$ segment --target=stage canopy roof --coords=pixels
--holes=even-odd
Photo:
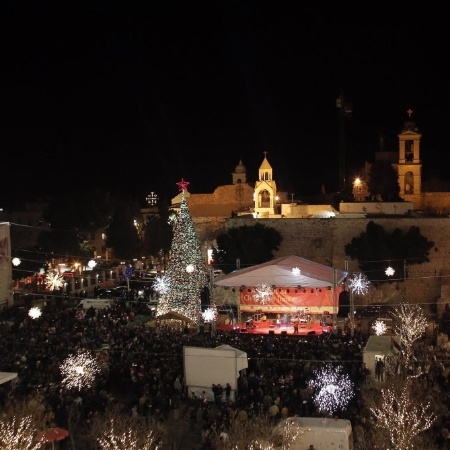
[[[324,265],[296,256],[285,256],[254,266],[234,271],[214,281],[214,285],[227,287],[256,286],[263,283],[272,286],[287,287],[296,286],[318,288],[332,287],[336,285],[341,284],[347,275],[347,272]],[[300,273],[297,271],[292,269],[299,269]]]

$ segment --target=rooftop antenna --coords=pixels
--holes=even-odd
[[[290,194],[291,196],[291,203],[294,203],[293,199],[295,194],[296,193],[292,193]]]

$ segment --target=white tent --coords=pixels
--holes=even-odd
[[[240,371],[248,368],[248,358],[245,352],[228,345],[221,345],[215,348],[192,347],[188,346],[184,346],[184,357],[185,383],[189,396],[193,391],[199,396],[204,390],[209,400],[213,402],[214,398],[212,390],[212,384],[221,384],[224,389],[227,382],[232,388],[231,400],[235,399],[235,394],[237,390],[237,381],[240,375]]]
[[[291,287],[300,286],[304,287],[319,288],[333,287],[341,283],[347,275],[347,272],[324,265],[296,256],[281,257],[255,266],[234,271],[222,277],[213,283],[217,286],[233,287],[248,286],[256,286],[263,283],[270,286]],[[292,269],[299,269],[299,272]]]
[[[18,379],[18,373],[10,372],[0,372],[0,385],[8,382],[14,380],[14,381]]]
[[[377,359],[381,359],[384,361],[386,369],[391,365],[396,364],[397,356],[399,352],[398,348],[400,347],[400,339],[398,336],[388,335],[383,335],[379,336],[375,335],[371,335],[369,338],[363,351],[363,361],[366,367],[369,371],[369,375],[370,379],[375,380],[375,365]]]

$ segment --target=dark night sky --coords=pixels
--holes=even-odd
[[[450,45],[449,9],[445,2],[428,11],[418,2],[326,2],[215,0],[140,2],[24,2],[2,1],[0,13],[0,34],[2,46],[0,141],[3,179],[0,200],[6,204],[16,198],[32,199],[64,190],[98,187],[135,196],[142,202],[151,190],[163,197],[172,197],[179,192],[175,183],[184,177],[192,193],[212,192],[217,185],[231,183],[231,173],[242,157],[250,181],[254,181],[265,150],[279,188],[299,196],[318,193],[323,183],[328,192],[338,189],[338,114],[335,100],[341,92],[353,103],[353,116],[349,126],[346,158],[349,174],[366,160],[372,160],[382,133],[385,137],[385,150],[397,150],[397,135],[407,117],[406,110],[412,107],[419,130],[423,135],[421,152],[425,176],[435,171],[443,180],[450,177],[440,158],[446,158],[450,79],[447,68]]]

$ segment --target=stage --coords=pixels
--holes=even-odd
[[[217,325],[216,330],[219,331],[234,331],[244,334],[284,335],[297,336],[316,335],[320,335],[324,333],[329,333],[333,330],[331,326],[321,325],[320,322],[313,322],[306,324],[301,324],[299,327],[298,333],[294,333],[294,329],[293,325],[273,325],[270,320],[265,321],[254,321],[250,324],[246,323],[242,324],[225,324]]]

